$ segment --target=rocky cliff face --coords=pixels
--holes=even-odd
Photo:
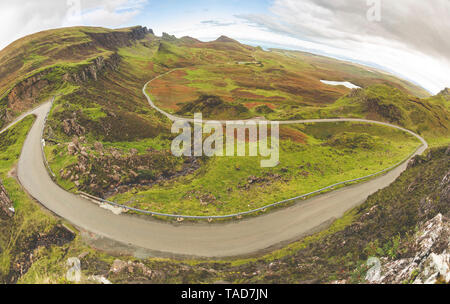
[[[129,31],[117,31],[106,33],[87,33],[92,39],[96,43],[102,47],[109,49],[115,50],[119,47],[130,46],[132,45],[133,41],[137,40],[144,39],[147,34],[154,34],[152,30],[145,27],[138,26],[133,28]]]
[[[73,82],[78,83],[84,82],[90,79],[96,81],[99,74],[104,71],[111,70],[117,70],[120,62],[120,57],[116,52],[112,56],[106,59],[102,56],[98,57],[89,65],[83,68],[76,72],[72,73],[68,73],[62,76],[63,81],[69,81]]]
[[[7,108],[0,111],[0,119],[5,123],[9,122],[13,117],[13,113],[17,113],[22,112],[32,107],[37,100],[41,93],[40,91],[52,83],[45,77],[55,71],[54,68],[49,68],[30,77],[17,84],[9,93],[6,98],[6,102]],[[120,56],[116,53],[107,58],[100,56],[95,59],[88,65],[79,69],[77,72],[67,73],[61,76],[62,81],[70,81],[78,84],[89,80],[97,80],[99,74],[108,70],[117,70],[120,62]]]
[[[436,217],[424,223],[420,229],[411,245],[411,249],[415,251],[415,257],[399,259],[392,261],[387,261],[387,259],[381,259],[385,262],[381,269],[382,275],[375,277],[370,274],[367,278],[370,283],[378,283],[399,284],[407,282],[417,284],[421,284],[450,283],[450,219],[439,213]]]
[[[0,216],[2,217],[6,216],[7,217],[12,217],[14,214],[14,209],[13,204],[0,180]]]
[[[445,89],[441,91],[438,95],[442,96],[448,100],[450,100],[450,88],[445,88]]]
[[[420,224],[418,231],[412,240],[405,241],[401,246],[405,252],[402,258],[391,260],[387,258],[381,258],[382,263],[381,275],[375,276],[374,272],[368,274],[367,280],[372,283],[384,283],[393,284],[406,283],[450,283],[450,221],[449,214],[447,211],[446,215],[439,213],[433,218]],[[450,169],[443,177],[438,188],[437,195],[424,197],[419,204],[419,213],[424,216],[428,214],[435,214],[441,210],[446,210],[438,206],[448,206],[450,203]],[[415,161],[410,163],[409,167],[416,166],[422,162]],[[450,146],[444,154],[450,157]]]
[[[50,82],[44,78],[47,74],[51,73],[52,69],[48,69],[28,78],[21,82],[16,85],[9,93],[7,97],[7,103],[8,109],[14,112],[20,112],[30,107],[34,103],[42,88],[46,87]]]

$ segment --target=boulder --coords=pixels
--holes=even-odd
[[[95,142],[94,145],[94,149],[99,152],[102,152],[103,150],[103,144],[100,142]]]
[[[134,156],[138,154],[138,150],[134,148],[130,149],[130,152],[131,156]]]
[[[75,144],[71,142],[70,144],[69,142],[67,149],[68,147],[68,151],[69,155],[73,155],[76,154],[77,150],[77,148]]]
[[[414,243],[415,253],[413,257],[406,258],[389,261],[386,258],[381,268],[381,276],[367,278],[370,282],[375,283],[399,284],[405,282],[411,282],[420,284],[424,283],[428,283],[432,284],[440,282],[450,283],[450,220],[441,214],[438,215],[421,225],[419,231],[416,235]]]

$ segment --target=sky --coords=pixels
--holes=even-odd
[[[153,29],[158,36],[165,32],[179,37],[190,36],[204,41],[213,40],[223,35],[254,45],[302,50],[372,66],[388,71],[420,85],[434,94],[446,87],[450,87],[450,0],[265,0],[228,1],[210,0],[158,0],[16,0],[0,2],[0,49],[22,36],[47,29],[77,25],[96,26],[116,28],[140,25]]]

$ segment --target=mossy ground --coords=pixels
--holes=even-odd
[[[336,124],[317,124],[306,126],[292,126],[293,129],[308,129],[311,145],[283,139],[280,145],[280,164],[274,168],[261,168],[260,163],[262,157],[215,157],[196,173],[137,192],[120,194],[109,199],[110,200],[141,209],[172,214],[195,215],[223,215],[252,210],[279,201],[314,191],[339,182],[365,176],[389,167],[405,159],[418,147],[419,142],[404,133],[384,127],[356,124],[340,123]],[[313,131],[330,136],[340,134],[343,130],[352,131],[373,141],[373,146],[367,148],[366,143],[352,141],[352,147],[344,147],[329,143],[326,136],[321,138],[312,136]]]
[[[154,77],[171,69],[198,65],[203,68],[188,70],[189,88],[199,91],[218,90],[218,88],[241,89],[258,97],[235,90],[251,113],[262,103],[273,109],[263,115],[285,119],[319,118],[340,116],[365,117],[394,122],[421,133],[435,146],[448,143],[448,103],[440,99],[424,100],[409,96],[411,92],[424,93],[413,86],[390,76],[371,79],[372,72],[350,64],[333,62],[325,58],[297,52],[276,51],[257,54],[257,59],[250,56],[256,49],[234,44],[213,43],[189,45],[182,41],[162,41],[152,37],[118,50],[122,60],[118,71],[99,74],[99,80],[77,85],[67,83],[56,87],[65,95],[57,99],[48,123],[52,131],[45,134],[63,145],[72,140],[74,134],[63,134],[60,123],[66,119],[74,119],[85,128],[87,142],[102,141],[104,145],[128,151],[133,147],[143,154],[147,145],[157,149],[166,149],[170,139],[167,119],[150,109],[141,91],[143,84]],[[8,175],[17,163],[21,147],[33,119],[29,118],[4,135],[0,143],[0,176],[16,207],[15,218],[2,222],[0,237],[1,282],[42,283],[66,283],[67,257],[81,257],[83,282],[89,282],[88,276],[94,274],[104,275],[113,282],[206,283],[222,280],[237,283],[296,283],[313,279],[323,282],[344,277],[358,283],[364,273],[364,261],[370,255],[401,255],[398,238],[407,238],[418,222],[439,212],[448,212],[448,205],[443,205],[435,198],[436,208],[425,216],[419,212],[420,200],[435,192],[448,166],[448,157],[440,150],[434,150],[433,155],[406,172],[391,186],[376,193],[363,205],[350,211],[326,230],[262,257],[217,261],[145,259],[140,261],[153,270],[165,274],[152,278],[129,272],[114,275],[108,271],[116,257],[89,248],[78,233],[73,241],[57,231],[63,222],[46,212],[23,191],[15,179]],[[276,172],[292,182],[285,185],[276,182],[264,187],[294,192],[305,191],[305,185],[316,186],[325,181],[340,180],[345,171],[349,177],[357,177],[388,166],[389,162],[402,158],[415,147],[416,142],[392,131],[359,129],[343,124],[308,126],[294,127],[308,136],[307,145],[289,139],[283,139],[284,163]],[[260,70],[270,73],[292,73],[294,69],[315,77],[302,80],[307,88],[322,86],[318,80],[332,76],[333,80],[349,81],[366,88],[361,95],[353,95],[344,88],[328,87],[327,92],[303,91],[296,74],[295,80],[271,92],[241,78],[238,86],[224,77],[224,82],[212,74],[218,63],[235,71],[248,71],[258,76]],[[243,187],[248,176],[264,177],[256,159],[249,161],[244,158],[237,160],[237,165],[226,159],[213,159],[193,177],[177,179],[174,184],[187,188],[183,182],[193,185],[203,192],[217,191],[217,196],[224,196],[225,185],[210,181],[224,178],[236,189],[239,181]],[[369,144],[375,143],[376,149],[367,151],[362,148],[348,149],[348,137],[340,139],[340,148],[329,146],[336,138],[338,132],[370,134]],[[30,75],[44,64],[67,64],[68,69],[74,68],[72,61],[48,62],[36,50],[26,58],[22,75]],[[180,197],[167,184],[155,187],[161,194],[148,189],[141,194],[160,194],[160,210],[183,211],[178,205],[163,206],[161,202]],[[63,37],[83,43],[87,35],[74,28],[66,37],[61,31],[54,33],[51,44],[43,44],[58,52],[73,48],[53,42]],[[62,155],[51,159],[55,170],[76,161]],[[267,99],[276,94],[287,99],[282,90],[298,93],[298,99],[285,102]],[[192,211],[218,211],[215,205],[201,206],[198,200],[191,200]],[[307,162],[311,165],[309,177],[298,176],[300,166],[308,167]],[[0,86],[7,89],[17,75],[11,74]],[[76,58],[82,65],[94,54],[90,52]],[[227,63],[241,61],[251,62],[256,60],[263,64],[231,65]],[[40,243],[35,238],[54,236],[57,240]],[[246,205],[230,205],[231,209],[246,207],[255,199],[248,196]],[[378,208],[372,218],[363,218],[374,206]],[[262,193],[265,198],[278,199],[278,194]],[[299,181],[305,182],[300,190],[292,185]],[[350,134],[350,144],[360,139]],[[249,192],[258,195],[256,188],[249,187]],[[123,260],[139,261],[131,257],[119,257]],[[105,33],[103,29],[91,29],[92,32]],[[312,104],[316,97],[322,104]],[[49,145],[49,150],[62,148]],[[322,67],[314,72],[313,65]],[[39,34],[38,39],[45,38],[45,34]],[[49,90],[44,97],[55,93]],[[19,265],[25,265],[22,274]],[[210,69],[205,62],[213,63]],[[216,81],[208,84],[208,78]],[[300,154],[304,163],[297,159]],[[413,184],[421,186],[409,188]]]
[[[101,275],[116,283],[136,282],[169,283],[210,283],[222,280],[235,283],[296,283],[311,280],[318,282],[326,282],[337,279],[345,279],[351,282],[362,282],[367,268],[364,264],[368,256],[384,256],[399,257],[408,254],[402,244],[406,242],[419,221],[433,217],[437,212],[448,213],[448,205],[439,196],[438,191],[442,178],[449,167],[449,160],[443,149],[435,150],[427,157],[422,157],[393,184],[371,196],[366,203],[348,212],[324,231],[261,257],[241,259],[209,261],[192,260],[178,261],[163,259],[139,259],[123,256],[117,257],[94,250],[85,244],[78,233],[73,240],[50,243],[36,247],[32,236],[44,235],[53,231],[63,223],[42,209],[24,193],[17,181],[8,174],[17,162],[23,142],[34,118],[28,117],[9,131],[3,134],[0,149],[0,173],[5,186],[13,201],[16,208],[16,215],[12,220],[2,221],[1,245],[1,282],[36,283],[74,283],[67,280],[66,275],[69,268],[66,261],[70,257],[79,257],[81,261],[82,275],[82,283],[95,283],[89,276],[94,275]],[[111,267],[115,259],[142,264],[153,272],[152,276],[129,267],[118,273],[110,272]],[[29,267],[22,274],[13,267],[18,263],[29,263]],[[425,196],[431,204],[425,213],[421,202]],[[34,256],[24,255],[20,252],[29,252],[30,247]]]
[[[108,199],[140,209],[173,214],[194,215],[221,215],[250,210],[278,201],[307,193],[338,182],[368,175],[389,167],[404,159],[414,151],[419,143],[411,137],[386,127],[356,124],[339,123],[335,124],[300,125],[281,128],[280,164],[272,169],[260,168],[260,157],[216,157],[206,160],[195,173],[132,189]],[[246,88],[249,92],[270,98],[279,91],[271,85],[277,81],[270,78],[276,65],[276,58],[271,55],[265,59],[264,68],[270,71],[260,72],[261,66],[236,64],[238,54],[248,55],[249,51],[239,49],[232,55],[217,49],[201,48],[164,42],[162,48],[155,39],[145,43],[137,43],[132,47],[119,49],[119,54],[123,57],[118,72],[102,75],[98,81],[85,84],[83,88],[57,99],[51,113],[48,123],[52,131],[48,135],[60,142],[59,147],[48,143],[46,150],[50,165],[57,176],[58,183],[70,191],[77,191],[73,181],[61,178],[60,173],[77,162],[78,158],[67,155],[65,143],[70,142],[75,134],[66,134],[61,131],[61,120],[72,119],[85,128],[86,146],[92,146],[95,141],[101,141],[104,147],[117,149],[126,155],[133,147],[141,154],[145,154],[147,149],[168,150],[175,135],[170,134],[170,123],[147,105],[141,91],[144,82],[172,68],[189,63],[190,67],[175,71],[162,78],[163,83],[177,86],[179,82],[189,86],[197,92],[212,93],[223,96],[223,102],[227,102],[226,93],[238,88]],[[337,145],[329,140],[343,132],[358,133],[348,140],[356,146]],[[304,111],[315,109],[313,117],[329,117],[327,107],[315,107],[311,102],[297,109]],[[301,60],[285,62],[288,57],[282,57],[289,73],[297,68],[303,71],[310,69]],[[214,64],[204,66],[204,60],[211,62],[210,54],[221,55],[214,59],[232,72],[226,74]],[[269,116],[278,117],[284,110],[280,103],[274,103],[274,112],[267,111]],[[283,96],[291,99],[284,104],[292,106],[298,93],[285,91]],[[247,79],[250,75],[262,77],[258,88]],[[372,148],[360,144],[357,134],[365,136]],[[165,101],[177,100],[173,94],[176,90],[169,89]],[[237,118],[225,116],[233,111],[220,111],[221,118]],[[364,117],[361,104],[355,114]],[[337,88],[341,95],[349,91]],[[246,115],[253,116],[254,106]],[[156,85],[157,89],[166,90],[167,87]],[[257,181],[250,184],[249,179],[254,177]],[[108,92],[108,100],[103,97],[104,92]],[[111,183],[107,175],[101,178]],[[154,93],[154,87],[149,87],[149,91]],[[243,104],[257,100],[246,100]],[[169,77],[177,78],[174,83]]]

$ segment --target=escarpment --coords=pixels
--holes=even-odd
[[[115,50],[119,47],[131,46],[134,41],[144,39],[147,34],[154,35],[153,30],[141,26],[133,27],[130,31],[116,31],[103,33],[99,33],[85,32],[97,44],[105,48]]]
[[[113,70],[117,70],[120,62],[120,57],[117,53],[113,53],[110,57],[105,59],[103,56],[99,56],[92,61],[92,63],[82,68],[77,71],[70,73],[65,73],[62,77],[62,81],[69,81],[79,83],[87,81],[91,79],[96,81],[99,74],[104,71]]]
[[[38,73],[16,84],[3,99],[0,104],[5,104],[6,108],[0,111],[0,120],[5,124],[13,119],[15,113],[19,113],[31,108],[38,100],[41,95],[43,89],[50,85],[55,85],[54,89],[65,82],[70,82],[79,84],[91,80],[96,81],[101,73],[110,70],[117,70],[120,62],[120,57],[117,53],[113,53],[110,57],[106,58],[102,56],[96,58],[86,65],[81,65],[75,69],[68,70],[58,67],[52,67]],[[56,78],[55,82],[51,81]]]
[[[51,54],[45,49],[47,58],[42,62],[40,70],[28,68],[22,71],[25,63],[9,67],[10,73],[17,74],[15,83],[11,83],[10,88],[2,92],[0,99],[0,128],[8,123],[17,115],[31,108],[43,98],[47,98],[54,91],[59,89],[64,83],[69,82],[76,84],[80,84],[87,81],[97,81],[99,75],[107,71],[113,71],[117,70],[121,59],[117,52],[118,48],[132,45],[135,41],[144,39],[148,35],[153,35],[153,30],[139,26],[127,29],[111,31],[97,32],[89,28],[79,30],[85,37],[68,39],[60,36],[60,44],[68,44]],[[19,50],[17,58],[23,61],[30,55]],[[11,57],[9,48],[4,56]],[[32,56],[42,56],[39,52]],[[71,41],[77,38],[81,41]],[[52,35],[52,39],[58,39]]]

